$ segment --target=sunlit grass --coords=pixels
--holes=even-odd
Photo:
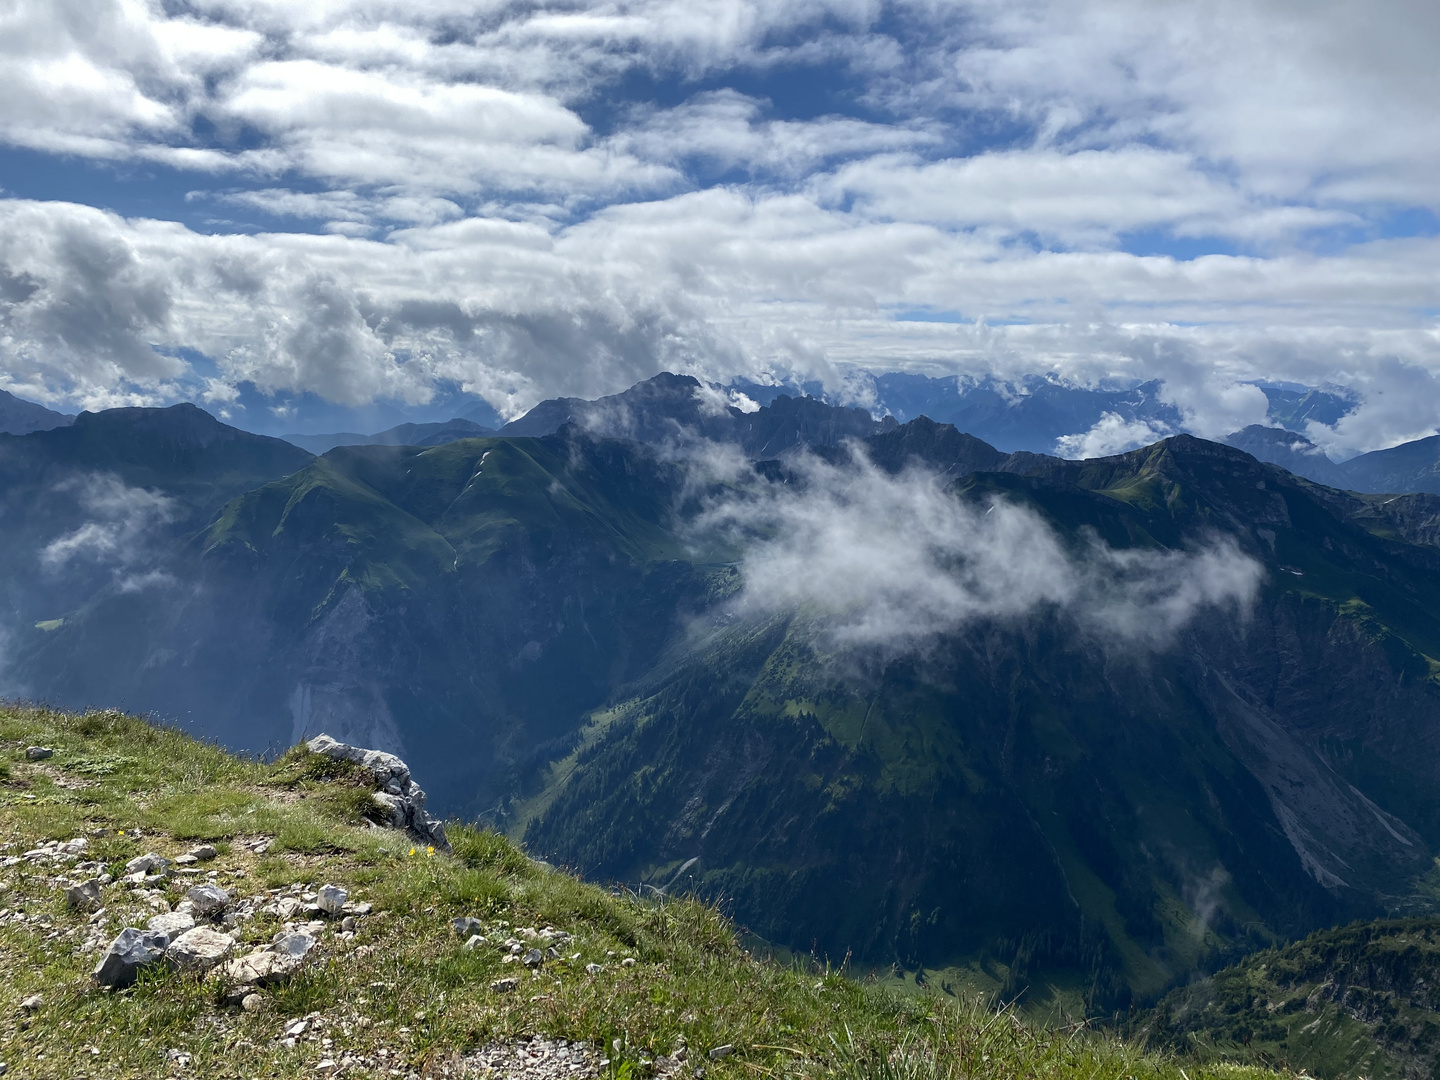
[[[712,907],[694,901],[615,894],[534,862],[502,836],[452,823],[450,856],[362,822],[355,793],[369,797],[364,779],[291,753],[272,765],[236,759],[182,736],[111,712],[73,716],[38,709],[0,708],[0,841],[18,852],[45,839],[90,838],[90,855],[115,866],[150,849],[173,857],[198,840],[215,842],[220,880],[243,895],[299,883],[336,882],[375,906],[351,944],[330,939],[286,986],[265,992],[261,1012],[228,1007],[216,982],[167,972],[148,975],[131,991],[101,994],[88,983],[95,957],[74,955],[87,916],[68,911],[45,870],[27,862],[0,873],[0,908],[44,915],[49,926],[0,920],[0,1056],[13,1076],[155,1077],[169,1048],[191,1054],[186,1076],[313,1077],[322,1048],[306,1042],[289,1049],[278,1042],[285,1021],[317,1012],[336,1020],[334,1053],[389,1051],[395,1064],[416,1071],[494,1040],[539,1034],[611,1046],[612,1071],[638,1077],[641,1058],[671,1051],[682,1036],[711,1077],[833,1076],[904,1080],[993,1076],[1095,1080],[1200,1080],[1223,1075],[1220,1068],[1186,1066],[1094,1032],[1039,1029],[979,998],[902,996],[828,972],[791,969],[758,960],[740,947],[734,927]],[[460,915],[480,918],[501,938],[515,927],[549,925],[576,935],[537,975],[503,961],[495,946],[466,951],[449,922]],[[117,885],[107,890],[106,938],[124,924],[141,925],[151,912]],[[240,929],[249,946],[268,941],[279,925],[268,915]],[[22,759],[25,745],[53,745],[56,757],[33,766]],[[27,1020],[18,1003],[34,992],[46,997],[39,1014]],[[490,989],[502,975],[522,979],[518,993]],[[723,1043],[737,1048],[733,1056],[710,1062],[704,1052]],[[243,843],[262,835],[272,844],[262,856]]]

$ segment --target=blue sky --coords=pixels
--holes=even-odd
[[[1265,417],[1259,378],[1348,387],[1363,405],[1314,439],[1344,454],[1435,432],[1439,418],[1440,136],[1439,13],[1422,2],[1022,0],[616,0],[612,2],[169,0],[17,0],[0,17],[0,387],[64,408],[191,400],[263,427],[438,416],[471,406],[509,417],[548,395],[609,393],[665,368],[707,377],[818,379],[832,395],[866,404],[861,369],[1003,377],[1053,370],[1076,383],[1157,378],[1192,430],[1213,436]]]

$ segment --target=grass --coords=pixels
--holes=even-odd
[[[712,907],[688,900],[616,894],[534,862],[501,835],[452,824],[452,855],[430,852],[400,833],[366,826],[354,794],[368,791],[363,778],[293,751],[274,764],[240,760],[185,736],[112,712],[72,715],[26,707],[0,705],[0,856],[12,856],[44,841],[89,837],[90,857],[117,866],[149,849],[173,857],[202,838],[218,847],[217,880],[237,895],[334,881],[375,907],[349,942],[322,933],[322,945],[288,985],[265,992],[255,1013],[229,1006],[217,981],[160,971],[125,992],[100,992],[87,978],[99,954],[77,952],[89,932],[87,916],[67,910],[53,877],[64,871],[27,861],[0,870],[0,1052],[10,1077],[151,1077],[173,1071],[200,1077],[314,1077],[321,1058],[352,1054],[372,1065],[347,1068],[346,1076],[444,1076],[461,1054],[493,1042],[538,1034],[608,1047],[611,1080],[644,1075],[644,1059],[671,1051],[682,1037],[711,1079],[830,1076],[888,1080],[1024,1077],[1034,1080],[1189,1080],[1267,1077],[1261,1070],[1226,1065],[1198,1066],[1077,1026],[1062,1030],[1032,1025],[980,998],[897,993],[822,970],[764,962],[741,948],[735,928]],[[533,975],[503,963],[496,947],[466,951],[448,923],[460,915],[482,919],[491,938],[546,924],[575,935],[561,957]],[[141,925],[156,907],[118,884],[106,887],[99,928],[106,943],[123,925]],[[265,914],[233,931],[249,946],[270,940],[279,921]],[[312,1016],[311,1035],[290,1047],[280,1041],[287,1021]],[[28,764],[23,748],[36,743],[56,748],[52,760]],[[490,983],[511,974],[522,980],[518,992],[496,992]],[[704,1051],[724,1043],[737,1048],[732,1056],[710,1062]],[[45,1000],[32,1015],[19,1004],[36,992]],[[188,1065],[166,1064],[166,1052],[189,1055]],[[270,850],[257,856],[249,842],[271,838]],[[181,899],[179,878],[163,899]]]

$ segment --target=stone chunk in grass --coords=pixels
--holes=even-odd
[[[100,893],[100,884],[98,880],[93,880],[70,886],[64,891],[68,905],[73,909],[81,912],[92,913],[99,910],[103,905]]]
[[[348,900],[348,894],[346,890],[338,886],[326,884],[317,891],[315,903],[319,910],[327,915],[333,916],[341,914]]]
[[[201,885],[190,889],[187,894],[187,899],[192,903],[197,914],[206,917],[220,913],[230,904],[231,898],[227,891],[215,885]]]
[[[206,927],[195,927],[183,933],[170,944],[166,951],[166,959],[180,971],[204,972],[219,964],[235,947],[235,939],[229,935]]]
[[[150,852],[130,860],[125,865],[126,875],[142,874],[149,875],[168,873],[171,865],[170,861],[153,852]]]
[[[236,987],[271,986],[280,984],[290,977],[299,966],[300,960],[293,956],[266,951],[257,951],[227,962],[220,970],[221,977],[226,983]]]
[[[159,914],[149,919],[146,925],[149,930],[166,934],[173,940],[179,937],[196,926],[196,921],[190,913],[177,911]]]
[[[120,988],[133,984],[142,970],[163,960],[170,941],[168,934],[126,927],[116,938],[91,975],[97,985]]]

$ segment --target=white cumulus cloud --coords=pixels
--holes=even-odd
[[[858,456],[845,467],[809,459],[798,459],[799,484],[772,484],[747,497],[728,496],[716,502],[696,525],[703,535],[713,529],[744,549],[742,610],[767,614],[797,611],[822,619],[839,644],[905,650],[978,621],[1012,622],[1057,613],[1102,639],[1161,647],[1206,609],[1248,612],[1263,578],[1263,568],[1224,537],[1195,550],[1113,549],[1096,538],[1073,550],[1036,511],[999,498],[984,506],[964,501],[946,488],[943,478],[917,468],[893,477]]]

